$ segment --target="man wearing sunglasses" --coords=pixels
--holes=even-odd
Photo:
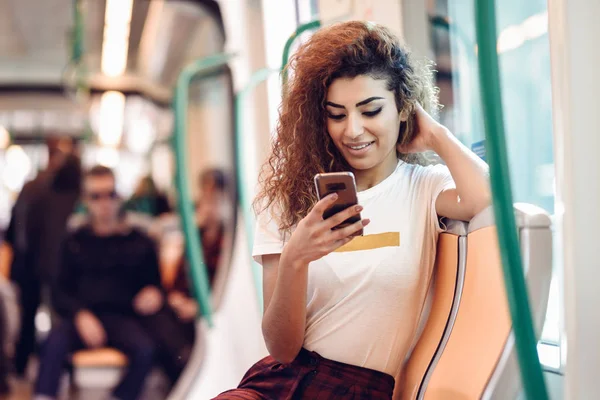
[[[157,313],[163,307],[164,297],[162,293],[157,255],[152,240],[142,233],[128,226],[121,216],[121,201],[116,191],[114,174],[110,169],[98,166],[91,169],[85,176],[83,188],[83,199],[89,213],[89,223],[76,231],[67,238],[63,247],[62,262],[57,283],[53,291],[53,302],[57,312],[63,317],[62,323],[52,330],[41,351],[39,373],[36,385],[36,399],[56,399],[61,373],[61,366],[70,353],[83,348],[113,347],[128,355],[129,364],[121,382],[113,392],[113,399],[135,399],[139,397],[145,379],[152,368],[155,354],[155,344],[140,321],[140,317]]]

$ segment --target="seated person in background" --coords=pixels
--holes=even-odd
[[[10,357],[14,352],[14,345],[18,330],[18,308],[15,290],[10,283],[4,276],[0,275],[0,396],[10,393],[10,388],[7,380],[10,369],[9,363]]]
[[[183,265],[178,271],[173,284],[171,288],[169,288],[167,298],[169,304],[183,322],[193,321],[196,317],[198,312],[198,303],[192,298],[187,273],[187,265]]]
[[[226,196],[225,174],[220,169],[209,169],[202,173],[199,180],[202,196],[196,207],[196,220],[201,241],[205,265],[208,273],[209,283],[212,287],[220,259],[223,245],[225,226],[226,212],[225,207],[229,206]],[[173,285],[168,292],[168,303],[184,323],[191,326],[186,330],[193,330],[193,322],[198,312],[198,305],[191,295],[187,274],[188,267],[184,251]]]
[[[154,334],[157,341],[168,350],[161,357],[161,362],[172,382],[176,381],[190,357],[195,337],[195,321],[198,314],[198,305],[196,300],[192,297],[187,275],[188,266],[184,254],[181,258],[173,285],[167,289],[167,302],[170,310],[146,317],[151,323],[147,326]],[[228,208],[231,204],[227,201],[225,173],[218,169],[209,169],[202,173],[199,180],[202,196],[196,207],[196,220],[202,244],[202,248],[210,285],[212,286],[220,260],[223,245],[225,228]],[[169,314],[175,317],[176,324],[169,323],[172,319]]]
[[[173,286],[167,289],[167,304],[160,311],[142,318],[143,324],[159,346],[159,351],[157,355],[157,359],[172,384],[176,383],[190,358],[195,340],[195,322],[198,315],[198,303],[191,297],[187,281],[186,270],[180,268]]]
[[[196,220],[202,244],[203,253],[211,286],[212,287],[222,252],[227,214],[231,205],[226,193],[226,178],[224,172],[218,169],[208,169],[201,174],[200,181],[201,198],[197,205],[196,212]]]
[[[5,328],[7,324],[4,305],[4,300],[0,295],[0,396],[3,395],[8,394],[10,390],[7,379],[8,375],[8,356],[5,350],[5,345],[7,333]],[[5,278],[0,277],[0,281]]]
[[[125,204],[125,210],[133,211],[150,215],[154,217],[159,217],[172,211],[168,200],[165,194],[161,193],[156,186],[151,176],[144,176],[141,180],[136,188],[134,193],[131,197]]]
[[[189,344],[193,344],[195,331],[195,327],[194,323],[198,315],[199,309],[198,303],[192,296],[188,278],[187,265],[182,265],[178,270],[172,286],[167,289],[167,300],[169,305],[176,315],[183,326],[186,333],[186,339]]]
[[[112,171],[104,167],[94,167],[86,175],[84,181],[84,199],[90,215],[90,223],[68,236],[64,242],[57,283],[52,291],[53,303],[63,320],[50,334],[40,354],[40,365],[35,390],[36,398],[56,398],[63,364],[69,353],[79,349],[111,346],[125,353],[129,360],[128,369],[112,395],[119,399],[138,399],[146,377],[152,368],[155,355],[155,344],[140,318],[158,312],[164,305],[157,257],[153,242],[145,235],[126,226],[120,218],[120,202],[115,190],[115,179]]]

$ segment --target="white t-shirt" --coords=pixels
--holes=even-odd
[[[364,230],[364,236],[356,238],[340,249],[310,264],[308,273],[306,330],[303,346],[310,351],[315,351],[325,358],[384,372],[396,378],[414,341],[429,285],[435,258],[437,236],[441,230],[435,208],[436,197],[445,189],[455,186],[447,167],[441,165],[424,167],[400,161],[395,171],[386,179],[370,189],[358,193],[359,202],[364,208],[361,216],[372,221]],[[285,244],[276,222],[266,211],[258,216],[253,255],[257,262],[262,263],[262,255],[281,253]]]

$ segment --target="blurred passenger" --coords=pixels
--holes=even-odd
[[[163,369],[172,385],[176,383],[189,361],[195,341],[195,322],[198,311],[197,303],[190,296],[188,292],[180,289],[167,292],[167,303],[158,312],[144,316],[141,319],[145,327],[157,345],[157,351],[156,358],[159,364]]]
[[[258,216],[253,255],[263,267],[264,314],[261,327],[269,355],[250,368],[237,388],[219,395],[216,399],[355,399],[392,400],[396,381],[402,381],[405,362],[416,339],[435,262],[436,241],[441,230],[439,216],[466,221],[491,204],[487,166],[429,114],[439,108],[430,66],[415,60],[390,30],[374,23],[354,21],[324,27],[302,44],[290,63],[291,80],[287,83],[272,151],[261,176],[261,188],[255,203]],[[313,179],[317,173],[346,171],[354,173],[360,203],[326,216],[336,205],[336,192],[318,199]],[[435,151],[447,165],[426,165],[419,153]],[[354,217],[353,223],[343,224]]]
[[[49,290],[56,279],[60,260],[60,252],[61,246],[67,232],[67,221],[75,209],[81,194],[82,169],[79,157],[71,153],[65,159],[61,167],[56,172],[49,189],[36,199],[31,208],[27,220],[27,227],[30,238],[30,250],[34,265],[34,272],[42,282],[42,292]]]
[[[199,180],[201,196],[196,209],[196,220],[201,241],[204,258],[211,286],[214,282],[215,277],[222,253],[226,226],[232,205],[230,199],[227,194],[227,182],[225,173],[219,169],[208,169],[201,174]]]
[[[172,286],[167,289],[167,302],[176,317],[175,323],[178,327],[178,335],[172,335],[167,339],[171,350],[167,354],[168,358],[163,361],[167,374],[173,383],[175,382],[183,370],[189,359],[194,344],[196,331],[195,324],[199,309],[197,302],[192,296],[191,288],[189,284],[187,269],[187,265],[180,265],[178,272]]]
[[[126,202],[125,207],[126,210],[148,214],[155,217],[172,212],[166,195],[158,190],[151,176],[147,176],[142,178],[135,191],[132,197]]]
[[[184,322],[190,322],[194,320],[198,312],[198,305],[192,297],[192,291],[189,283],[187,265],[179,268],[172,286],[167,291],[167,298],[170,305],[176,312],[179,318]]]
[[[227,196],[227,189],[225,173],[218,169],[209,169],[200,174],[199,183],[201,196],[196,205],[196,222],[202,245],[202,249],[210,285],[213,285],[216,274],[222,254],[226,225],[231,202]],[[176,293],[187,293],[189,286],[187,282],[187,261],[185,251],[182,256],[176,279],[174,289]]]
[[[15,290],[10,283],[4,276],[0,276],[0,396],[9,393],[8,376],[11,369],[9,363],[10,357],[14,355],[14,346],[18,331],[18,321],[20,317],[18,314],[18,307]]]
[[[151,330],[157,326],[163,326],[162,332],[155,332],[157,338],[167,350],[163,356],[161,361],[171,381],[176,381],[188,361],[195,340],[195,321],[198,314],[198,304],[192,296],[187,274],[188,268],[185,255],[183,255],[172,287],[167,288],[167,302],[176,317],[175,323],[169,323],[168,312],[162,313],[151,318],[157,321],[147,327]],[[209,169],[202,173],[199,180],[201,196],[196,208],[196,220],[201,241],[210,285],[212,286],[220,260],[223,244],[228,207],[232,206],[226,195],[226,180],[224,172],[218,169]]]
[[[32,243],[32,232],[28,232],[27,226],[30,226],[27,220],[33,207],[49,188],[56,172],[62,165],[68,152],[73,149],[73,141],[69,139],[49,139],[47,143],[48,151],[48,163],[46,168],[40,171],[34,179],[24,185],[14,205],[9,225],[2,248],[2,253],[11,252],[11,257],[0,256],[0,262],[10,262],[10,266],[2,265],[0,270],[10,271],[10,279],[19,287],[19,298],[21,319],[20,324],[21,328],[14,358],[15,371],[18,376],[24,376],[30,355],[35,350],[35,334],[34,319],[41,300],[41,286],[38,273],[34,273],[37,248]]]
[[[113,394],[116,399],[136,399],[153,364],[155,353],[154,342],[143,326],[139,317],[154,314],[163,307],[158,261],[153,242],[145,235],[123,223],[120,213],[121,202],[116,192],[114,174],[110,169],[98,166],[91,169],[86,175],[84,182],[84,200],[90,216],[90,223],[71,234],[64,241],[58,278],[53,290],[53,302],[56,310],[63,319],[62,323],[53,328],[40,354],[40,366],[35,391],[38,398],[56,398],[63,364],[69,354],[78,349],[110,346],[118,349],[128,356],[129,362],[127,371]]]
[[[8,333],[6,328],[8,325],[7,317],[4,304],[4,298],[0,295],[0,396],[5,395],[9,393],[10,389],[8,382],[9,364],[9,360],[8,355],[6,349],[6,342],[8,341],[7,334]],[[0,276],[0,280],[4,279]]]

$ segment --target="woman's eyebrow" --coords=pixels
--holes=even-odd
[[[337,104],[332,102],[327,101],[326,104],[327,105],[332,107],[337,108],[345,109],[346,108],[342,105]]]
[[[367,104],[375,100],[384,99],[383,97],[371,97],[369,98],[364,100],[358,103],[356,103],[356,107],[359,107]]]
[[[355,107],[359,107],[365,105],[375,100],[384,99],[383,97],[371,97],[356,103]],[[345,109],[346,108],[342,105],[328,101],[327,100],[326,105],[336,108],[338,108]]]

